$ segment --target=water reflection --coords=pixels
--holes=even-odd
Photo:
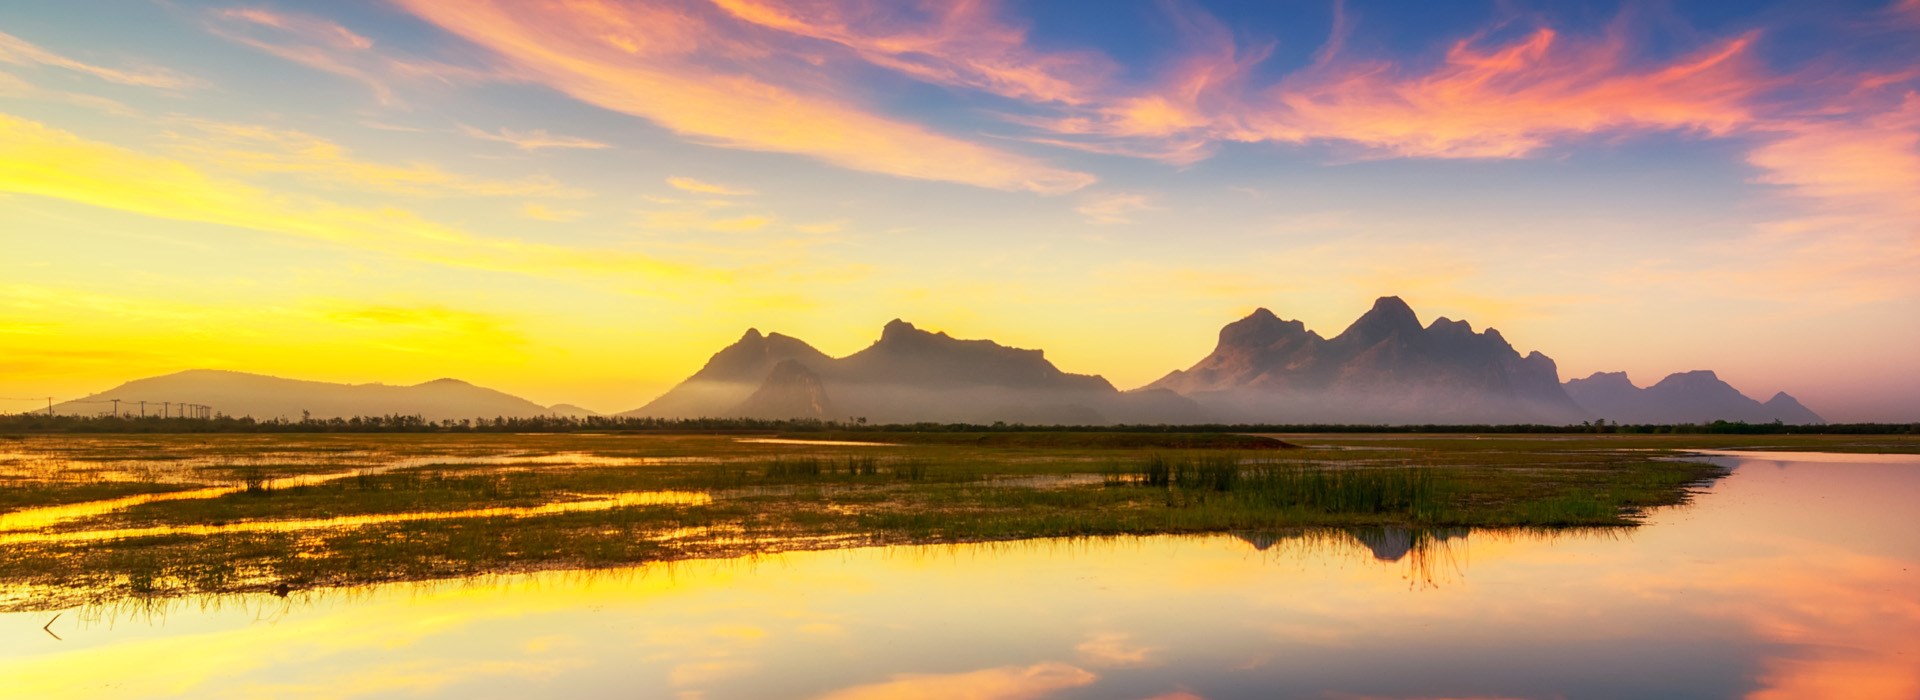
[[[884,447],[898,447],[900,444],[865,441],[792,439],[786,438],[738,438],[735,442],[749,444],[787,445],[804,446],[861,446]]]
[[[394,471],[427,467],[518,466],[616,467],[651,466],[672,463],[705,463],[713,460],[698,458],[607,457],[577,452],[467,457],[440,455],[393,460],[346,470],[261,479],[252,484],[238,483],[181,491],[144,494],[53,506],[26,508],[0,514],[0,543],[30,541],[56,541],[62,539],[110,539],[115,537],[84,536],[80,537],[36,536],[15,533],[34,530],[116,512],[145,504],[171,501],[215,499],[253,489],[277,490],[320,485],[349,478],[379,475]],[[201,458],[199,468],[227,463]],[[229,531],[214,529],[206,533]]]
[[[711,496],[704,492],[667,491],[617,493],[523,507],[493,507],[444,511],[418,511],[324,518],[279,520],[246,521],[216,524],[199,524],[51,532],[0,532],[0,545],[28,543],[83,542],[175,535],[203,536],[253,532],[294,532],[310,530],[331,530],[393,523],[499,517],[516,518],[607,510],[624,507],[666,505],[705,505],[712,502]]]
[[[933,698],[1574,698],[1695,697],[1903,699],[1920,698],[1920,519],[1910,507],[1920,495],[1920,469],[1900,464],[1792,463],[1774,454],[1767,462],[1744,463],[1690,508],[1660,511],[1631,535],[1377,529],[796,552],[749,560],[697,561],[596,573],[565,572],[303,594],[178,600],[152,608],[90,609],[54,621],[60,642],[39,630],[52,614],[0,615],[0,697],[427,697]],[[1422,567],[1451,571],[1443,585],[1407,586],[1409,572]]]

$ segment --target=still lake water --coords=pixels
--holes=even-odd
[[[549,697],[710,698],[1222,699],[1229,698],[1830,698],[1908,700],[1920,699],[1920,457],[1718,455],[1737,470],[1687,507],[1657,511],[1639,530],[1565,533],[1357,531],[1297,536],[1213,536],[845,550],[432,584],[398,584],[280,599],[264,595],[65,612],[43,631],[53,613],[0,614],[0,698],[542,698]]]

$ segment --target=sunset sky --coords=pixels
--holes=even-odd
[[[1557,359],[1563,379],[1622,369],[1643,387],[1676,370],[1711,369],[1756,399],[1785,389],[1831,420],[1920,420],[1920,2],[1363,2],[692,0],[113,1],[0,3],[0,397],[76,397],[136,378],[204,366],[327,381],[409,384],[449,376],[545,402],[619,412],[645,404],[750,327],[797,336],[836,356],[864,348],[888,320],[1045,351],[1058,366],[1133,388],[1204,357],[1221,326],[1261,306],[1332,336],[1384,294],[1402,295],[1422,316],[1464,318]]]

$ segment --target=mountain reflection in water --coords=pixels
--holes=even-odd
[[[267,596],[190,599],[65,612],[0,615],[0,697],[382,697],[977,698],[1635,698],[1697,697],[1901,699],[1920,697],[1920,475],[1916,464],[1848,462],[1799,463],[1775,456],[1717,456],[1737,469],[1689,507],[1663,510],[1633,531],[1438,531],[1383,528],[794,552],[749,560],[691,561],[604,572],[566,572]]]

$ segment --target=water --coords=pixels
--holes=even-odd
[[[898,444],[866,441],[831,440],[788,439],[780,438],[741,438],[734,441],[745,444],[757,444],[803,446],[859,446],[882,447],[898,447]]]
[[[302,521],[302,525],[286,526],[271,523],[204,528],[103,531],[56,536],[46,536],[33,533],[48,527],[124,510],[151,503],[186,500],[210,500],[245,491],[250,487],[240,483],[178,491],[142,494],[108,499],[0,512],[0,543],[84,539],[106,539],[175,532],[194,534],[240,531],[282,531],[385,522],[484,516],[490,511],[528,511],[527,515],[582,510],[597,510],[643,502],[648,496],[617,493],[602,506],[568,505],[557,511],[537,509],[484,509],[433,514],[416,514],[369,518]],[[572,467],[618,467],[713,461],[701,458],[610,458],[578,452],[564,452],[555,454],[466,457],[441,455],[398,459],[351,469],[263,479],[253,487],[271,491],[317,485],[357,477],[431,466],[505,466],[560,465]],[[191,466],[209,466],[223,463],[217,458],[165,461],[177,473]],[[652,503],[703,503],[706,497],[655,496]],[[63,461],[40,458],[56,467],[41,467],[46,472],[71,465]]]
[[[569,572],[273,597],[260,595],[65,612],[43,631],[52,613],[0,615],[0,697],[323,697],[958,698],[981,699],[1466,698],[1920,698],[1920,464],[1858,460],[1805,462],[1795,455],[1720,455],[1737,470],[1689,507],[1660,511],[1638,530],[1558,533],[1369,531],[842,550],[587,573]]]

